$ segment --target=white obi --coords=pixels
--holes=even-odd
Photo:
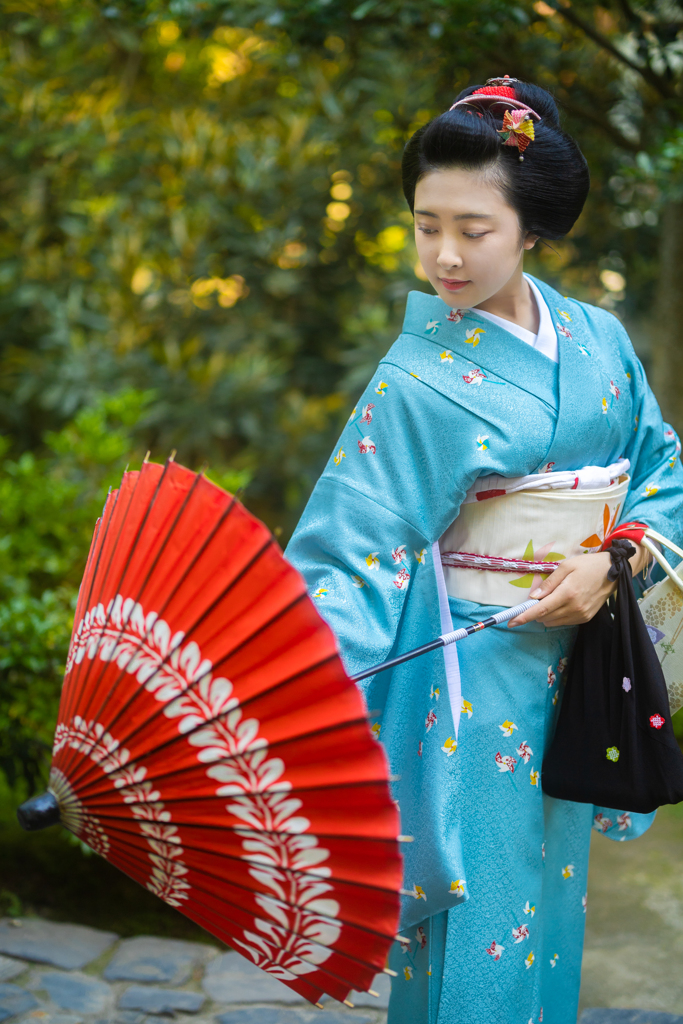
[[[457,517],[439,540],[446,588],[449,596],[485,605],[512,606],[523,602],[554,567],[548,565],[579,554],[598,551],[605,536],[616,524],[629,488],[628,461],[622,460],[605,470],[593,466],[571,473],[544,473],[514,480],[499,477],[480,478],[470,491]],[[532,563],[526,571],[525,562]]]

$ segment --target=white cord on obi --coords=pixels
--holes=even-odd
[[[498,475],[490,475],[476,479],[466,494],[463,504],[485,500],[489,498],[522,491],[573,490],[595,490],[608,487],[630,470],[630,460],[621,457],[617,462],[606,467],[588,466],[577,470],[553,472],[551,462],[550,468],[541,473],[537,473],[515,478],[509,478]]]

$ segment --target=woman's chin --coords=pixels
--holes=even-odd
[[[445,303],[454,308],[468,308],[475,304],[476,299],[471,295],[472,289],[467,285],[456,290],[450,290],[440,283],[438,286],[434,285],[436,291],[439,296]]]

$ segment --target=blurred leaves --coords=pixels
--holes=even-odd
[[[92,534],[109,487],[118,483],[121,473],[134,451],[133,432],[154,395],[127,390],[99,400],[94,406],[84,409],[61,432],[47,433],[42,453],[25,452],[16,459],[8,458],[6,440],[0,463],[0,770],[12,786],[20,779],[31,790],[43,775],[48,763],[77,590]]]
[[[683,137],[680,132],[683,16],[679,3],[568,0],[364,0],[10,0],[0,26],[0,519],[0,770],[33,783],[45,763],[80,570],[104,494],[134,452],[160,458],[177,448],[178,459],[233,491],[245,487],[248,504],[279,533],[289,531],[353,402],[399,330],[408,289],[427,289],[412,238],[412,223],[399,188],[403,143],[468,84],[506,73],[551,89],[562,103],[564,124],[578,139],[591,165],[593,184],[587,207],[569,239],[533,250],[528,268],[566,292],[623,316],[641,355],[664,342],[653,326],[654,285],[661,278],[658,246],[671,204],[682,199]],[[679,337],[683,316],[669,318]]]
[[[468,84],[502,72],[538,81],[557,93],[594,169],[594,194],[570,244],[538,251],[529,267],[579,296],[636,317],[644,315],[656,269],[657,205],[640,212],[618,185],[625,161],[660,145],[675,100],[655,103],[651,87],[611,51],[629,53],[628,62],[656,63],[663,82],[676,60],[678,29],[668,41],[656,18],[645,51],[638,41],[648,27],[630,25],[621,6],[598,8],[578,1],[570,11],[544,3],[450,0],[365,2],[298,0],[131,0],[103,6],[90,0],[13,0],[0,31],[0,310],[0,424],[18,452],[33,449],[45,429],[56,429],[101,391],[126,386],[156,392],[144,425],[148,446],[164,455],[174,447],[188,465],[216,462],[250,476],[249,502],[273,524],[290,525],[341,424],[341,392],[358,390],[398,328],[408,288],[423,288],[400,184],[400,156],[405,140]],[[630,268],[624,295],[602,287],[600,272]],[[373,308],[385,327],[357,337],[359,311]]]
[[[302,498],[338,427],[339,351],[345,321],[368,295],[376,295],[396,320],[413,276],[414,255],[397,186],[400,151],[411,126],[431,116],[423,97],[433,93],[433,56],[427,51],[401,59],[384,31],[367,46],[326,32],[320,42],[297,45],[265,8],[240,8],[241,25],[225,25],[230,5],[213,5],[214,21],[190,5],[123,4],[109,7],[65,0],[59,4],[16,4],[0,34],[0,171],[0,309],[4,324],[0,357],[1,424],[19,451],[34,448],[45,428],[55,428],[102,389],[124,385],[155,391],[145,426],[152,451],[176,449],[185,463],[218,462],[253,478],[249,497],[256,509],[275,520]]]

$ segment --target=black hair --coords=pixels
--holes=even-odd
[[[534,122],[535,138],[524,152],[524,160],[520,161],[518,147],[504,146],[497,130],[502,127],[503,111],[494,113],[481,107],[481,116],[463,106],[445,112],[418,130],[407,143],[403,154],[402,173],[404,194],[412,213],[417,183],[424,175],[433,170],[457,167],[486,170],[490,168],[506,200],[518,213],[522,230],[549,239],[558,239],[568,233],[580,215],[588,193],[590,181],[587,163],[576,142],[560,128],[557,104],[550,93],[536,85],[514,81],[510,83],[517,99],[538,113],[542,119]],[[482,87],[476,85],[463,90],[456,99],[463,99]]]

